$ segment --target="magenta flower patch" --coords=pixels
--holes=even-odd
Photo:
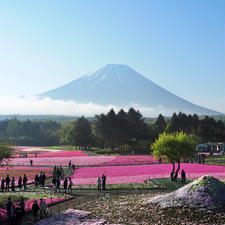
[[[172,164],[154,164],[152,165],[125,166],[88,167],[82,168],[77,169],[72,177],[73,183],[76,185],[81,185],[96,184],[97,178],[99,176],[101,177],[103,173],[107,176],[107,184],[134,183],[139,183],[143,182],[148,179],[155,178],[169,178],[172,167]],[[185,170],[187,178],[198,178],[205,174],[209,174],[215,177],[220,178],[225,176],[225,167],[221,166],[208,165],[200,164],[193,164],[181,163],[180,173],[183,168]]]

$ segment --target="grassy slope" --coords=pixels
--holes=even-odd
[[[220,155],[222,156],[215,156],[206,158],[205,161],[206,164],[218,165],[225,166],[225,155]]]

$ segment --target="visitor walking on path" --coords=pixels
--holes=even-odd
[[[42,178],[42,186],[45,187],[46,176],[45,173],[43,173]]]
[[[35,223],[37,219],[37,214],[40,209],[40,208],[36,200],[35,200],[33,205],[32,206],[32,211],[34,218]]]
[[[33,166],[33,161],[34,160],[30,159],[30,165]]]
[[[18,207],[17,207],[15,211],[16,217],[15,223],[18,225],[22,224],[23,218],[23,217],[25,214],[25,206],[24,199],[21,199],[21,200]]]
[[[5,179],[6,186],[6,190],[9,191],[10,185],[10,178],[8,174],[7,177]]]
[[[105,190],[106,188],[106,177],[103,173],[102,178],[102,190]]]
[[[71,192],[72,194],[72,189],[73,183],[71,178],[69,178],[69,181],[68,192]]]
[[[37,189],[39,182],[39,178],[37,173],[34,180],[35,182],[35,186]]]
[[[61,179],[57,178],[55,188],[55,193],[56,193],[58,189],[60,194],[61,191],[60,190],[60,180]]]
[[[16,210],[14,205],[12,204],[10,212],[10,221],[11,221],[10,225],[14,225],[15,224],[16,216],[15,210],[16,212]]]
[[[44,214],[46,218],[47,216],[46,212],[47,208],[47,205],[43,199],[41,197],[40,202],[40,217],[41,219],[43,214]]]
[[[68,181],[66,177],[64,180],[63,187],[64,185],[64,190],[66,193],[68,185]]]
[[[185,184],[186,182],[186,175],[184,170],[182,169],[181,175],[182,179],[182,184]]]
[[[26,174],[24,174],[23,180],[24,192],[27,188],[27,180],[28,180],[26,176]]]
[[[15,190],[15,179],[16,178],[12,177],[11,182],[11,189],[13,193]]]
[[[4,192],[5,182],[4,176],[1,181],[1,190],[2,194]]]
[[[97,188],[98,192],[101,192],[101,178],[99,176],[97,179]]]
[[[19,177],[18,183],[18,187],[21,192],[22,186],[22,177]]]
[[[7,217],[8,216],[10,219],[10,214],[11,210],[12,202],[10,197],[9,196],[6,204]]]

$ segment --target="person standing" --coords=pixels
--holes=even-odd
[[[103,173],[102,178],[102,190],[105,190],[106,188],[106,177]]]
[[[3,194],[5,186],[5,181],[4,176],[1,181],[1,191]]]
[[[57,178],[55,188],[55,193],[56,193],[58,189],[60,194],[61,191],[60,190],[60,180],[61,179]]]
[[[39,182],[39,178],[37,173],[34,180],[35,182],[35,186],[37,189]]]
[[[27,180],[28,180],[26,176],[26,174],[24,174],[23,180],[24,192],[27,188]]]
[[[19,177],[18,183],[18,187],[21,192],[22,186],[22,177]]]
[[[69,168],[71,168],[71,159],[69,162]]]
[[[41,197],[40,202],[40,217],[41,219],[43,214],[44,214],[46,218],[47,216],[46,212],[47,208],[47,205],[43,199]]]
[[[30,159],[30,164],[32,168],[33,165],[33,161],[34,160]]]
[[[182,184],[185,184],[186,182],[186,175],[184,170],[182,169],[181,175],[182,179]]]
[[[32,211],[34,218],[35,223],[37,219],[37,214],[40,209],[39,204],[38,206],[37,200],[35,200],[33,205],[32,206]]]
[[[9,191],[10,185],[10,178],[8,174],[7,177],[5,179],[6,186],[6,190]]]
[[[43,174],[44,173],[40,172],[39,179],[39,186],[43,186]]]
[[[97,188],[98,192],[101,192],[101,178],[99,176],[97,179]]]
[[[71,192],[72,194],[72,189],[73,183],[71,177],[69,177],[69,181],[68,192]]]
[[[12,177],[11,182],[11,189],[13,193],[15,190],[15,179],[16,178]]]
[[[42,178],[42,186],[45,187],[46,176],[45,173],[43,173]]]
[[[10,218],[11,209],[12,205],[12,202],[10,197],[9,196],[6,204],[7,217],[8,216]]]
[[[15,210],[15,206],[12,204],[10,212],[10,221],[11,221],[10,225],[14,225],[15,223],[16,215]]]
[[[68,185],[68,181],[66,177],[64,180],[63,187],[64,185],[64,190],[66,193]]]

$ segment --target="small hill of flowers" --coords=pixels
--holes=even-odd
[[[173,192],[169,193],[165,195],[160,195],[152,198],[147,201],[147,204],[153,203],[158,203],[161,208],[182,207],[198,208],[198,209],[210,211],[220,211],[224,210],[225,206],[225,184],[219,180],[209,175],[205,175],[196,180],[189,184]]]

